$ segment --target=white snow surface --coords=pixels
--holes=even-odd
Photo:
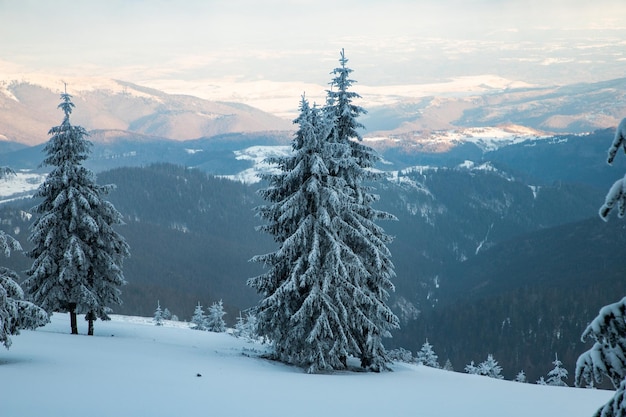
[[[429,141],[446,143],[455,142],[469,142],[475,144],[485,152],[497,150],[498,148],[527,141],[535,141],[552,137],[530,128],[516,125],[508,125],[510,126],[484,127],[460,128],[453,130],[437,131],[432,133],[428,139]]]
[[[15,175],[10,175],[0,179],[0,203],[6,202],[20,198],[26,198],[31,197],[45,179],[47,175],[24,171],[15,172]]]
[[[267,173],[276,173],[280,172],[279,168],[275,165],[266,162],[267,158],[274,157],[283,157],[292,154],[292,146],[288,145],[283,145],[279,146],[253,146],[242,150],[234,151],[236,160],[249,160],[253,162],[253,167],[234,175],[226,175],[222,177],[248,184],[253,184],[261,181],[260,175]]]
[[[412,416],[551,417],[556,416],[589,417],[614,394],[610,391],[544,386],[518,383],[400,363],[393,365],[393,372],[376,373],[342,372],[320,375],[307,375],[300,369],[260,358],[264,345],[244,341],[228,334],[191,330],[188,324],[166,321],[164,326],[156,327],[150,318],[115,316],[108,322],[97,321],[93,338],[86,336],[86,322],[79,316],[79,336],[69,334],[69,317],[65,314],[54,314],[50,324],[35,331],[24,331],[14,338],[11,350],[0,350],[0,415],[10,417],[62,416],[66,417],[133,416],[190,416],[194,415],[275,417],[286,416],[376,416]]]

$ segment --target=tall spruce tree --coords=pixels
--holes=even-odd
[[[616,390],[615,395],[595,413],[593,417],[626,417],[626,296],[619,301],[602,307],[597,316],[587,327],[581,337],[582,341],[592,339],[595,343],[589,350],[580,355],[576,363],[575,380],[575,385],[581,387],[584,383],[588,386],[593,386],[595,382],[600,383],[604,376],[608,377]],[[626,212],[626,176],[614,183],[607,194],[605,202],[599,212],[600,217],[607,222],[610,211],[618,204],[618,217],[623,217]],[[618,125],[613,142],[609,148],[607,161],[610,165],[621,147],[626,153],[626,117]]]
[[[371,170],[380,159],[379,155],[371,148],[362,143],[362,138],[357,129],[365,128],[357,119],[361,115],[366,113],[365,109],[355,104],[354,100],[360,98],[359,94],[349,90],[355,82],[349,76],[354,71],[347,66],[348,60],[343,49],[340,53],[339,66],[332,71],[333,78],[327,91],[327,101],[324,109],[333,124],[329,138],[331,142],[347,145],[350,150],[349,157],[344,157],[335,174],[342,178],[346,188],[344,192],[351,197],[350,209],[341,212],[342,222],[358,231],[356,240],[349,236],[344,239],[345,243],[358,258],[363,269],[359,275],[361,281],[359,285],[367,294],[366,298],[358,301],[363,303],[359,309],[367,312],[353,321],[355,333],[360,352],[359,356],[363,366],[378,369],[385,355],[381,337],[390,336],[390,330],[399,328],[399,321],[386,304],[389,292],[394,290],[391,280],[395,275],[390,253],[387,246],[392,240],[376,222],[382,220],[396,220],[392,214],[373,209],[372,204],[378,200],[370,184],[382,180],[384,174]]]
[[[281,169],[279,173],[265,175],[269,187],[260,191],[263,198],[273,204],[259,207],[258,214],[268,222],[259,229],[273,235],[280,247],[277,251],[252,258],[268,267],[268,272],[247,282],[263,296],[257,309],[259,334],[274,342],[276,359],[306,368],[308,372],[319,372],[346,368],[348,355],[360,358],[362,367],[373,370],[384,369],[388,360],[380,339],[399,323],[385,303],[392,286],[393,267],[385,243],[389,240],[382,230],[372,222],[377,218],[386,218],[365,204],[358,191],[358,183],[365,175],[355,159],[350,143],[338,140],[334,133],[335,120],[331,112],[311,107],[303,96],[300,106],[300,116],[294,121],[300,126],[293,139],[293,155],[269,159]],[[347,182],[348,175],[341,172],[351,173],[352,184]]]
[[[129,248],[123,237],[113,229],[114,225],[122,224],[122,215],[104,197],[113,187],[97,185],[94,174],[81,165],[89,156],[92,144],[85,138],[89,135],[83,127],[70,125],[70,115],[74,106],[68,93],[62,93],[59,107],[64,112],[62,124],[49,130],[51,137],[44,149],[47,155],[42,165],[51,166],[52,170],[33,197],[42,200],[34,209],[38,216],[32,225],[29,239],[35,247],[27,253],[34,260],[24,284],[26,290],[34,302],[49,312],[70,312],[72,334],[78,334],[76,314],[84,314],[89,324],[88,334],[93,335],[93,322],[98,318],[106,321],[112,305],[121,303],[120,288],[125,282],[122,269],[123,259],[129,256]]]
[[[273,158],[268,161],[278,165],[281,173],[265,175],[270,187],[259,191],[263,198],[274,204],[258,207],[258,214],[268,222],[259,228],[273,235],[279,246],[278,251],[256,257],[252,260],[265,264],[269,269],[265,274],[249,280],[249,284],[264,296],[257,309],[258,333],[273,341],[275,355],[278,360],[304,367],[310,373],[345,368],[348,355],[357,349],[356,341],[348,329],[352,302],[350,289],[357,290],[348,274],[349,268],[344,261],[345,245],[341,242],[336,230],[338,213],[345,208],[347,198],[344,194],[341,179],[331,174],[337,170],[338,153],[349,154],[345,146],[335,146],[327,140],[331,125],[317,108],[311,108],[303,96],[300,106],[300,116],[294,121],[300,126],[292,143],[294,153],[290,156]]]

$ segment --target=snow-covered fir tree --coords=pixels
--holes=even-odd
[[[399,348],[393,349],[387,352],[389,357],[392,361],[396,362],[413,363],[414,359],[411,351],[403,348]]]
[[[623,217],[626,213],[626,175],[614,183],[607,194],[605,202],[599,211],[599,214],[602,219],[606,221],[611,210],[617,205],[618,211],[618,217]],[[611,165],[620,148],[623,148],[626,153],[626,117],[620,123],[616,131],[614,139],[609,149],[607,161]]]
[[[473,361],[465,367],[465,372],[471,374],[475,374],[479,375],[486,376],[497,379],[503,379],[502,368],[494,358],[492,354],[488,354],[488,356],[486,360],[477,365]]]
[[[503,375],[501,374],[502,368],[494,358],[492,354],[489,354],[486,360],[478,366],[479,370],[479,374],[482,375],[497,379],[504,379]]]
[[[217,332],[226,332],[226,324],[223,317],[226,313],[223,308],[222,300],[219,301],[212,304],[209,309],[206,320],[206,326],[208,331]]]
[[[163,319],[167,320],[171,320],[173,316],[172,315],[172,314],[168,308],[164,308],[162,313]]]
[[[525,373],[522,369],[516,376],[514,380],[516,382],[522,383],[526,383],[527,382],[527,378]]]
[[[256,316],[253,312],[249,311],[244,315],[240,312],[239,316],[237,318],[235,327],[234,332],[234,336],[242,338],[249,340],[256,340],[259,338],[257,330],[257,320]]]
[[[389,335],[391,329],[398,327],[398,319],[385,304],[389,290],[393,289],[390,279],[394,275],[389,252],[385,244],[389,239],[373,221],[389,217],[368,206],[374,198],[364,191],[355,192],[360,181],[368,176],[357,163],[349,143],[331,139],[335,121],[330,112],[321,112],[302,97],[299,116],[295,122],[300,126],[293,141],[293,155],[269,159],[281,169],[279,173],[265,175],[270,187],[261,191],[261,196],[272,204],[257,208],[259,215],[268,222],[259,228],[273,235],[280,247],[277,251],[252,258],[268,267],[268,272],[247,282],[264,296],[257,309],[259,334],[273,341],[276,359],[306,368],[309,373],[346,368],[348,355],[359,358],[364,369],[381,370],[389,360],[382,344],[382,337]],[[341,171],[351,172],[353,184],[349,184]]]
[[[93,323],[97,318],[108,320],[112,305],[121,304],[120,287],[125,284],[122,268],[123,259],[129,256],[129,248],[123,237],[112,226],[122,224],[122,215],[104,197],[113,187],[97,185],[94,174],[81,165],[90,155],[91,142],[86,139],[88,134],[83,127],[70,125],[70,115],[74,106],[68,93],[63,93],[59,107],[65,115],[61,124],[49,130],[51,137],[44,149],[46,156],[42,165],[51,166],[52,170],[33,197],[42,201],[33,209],[38,215],[32,225],[29,239],[34,248],[27,253],[34,260],[23,285],[30,298],[49,313],[56,311],[70,313],[72,334],[78,334],[76,314],[84,314],[89,323],[88,334],[93,335]]]
[[[581,336],[583,341],[590,339],[594,341],[594,345],[579,357],[576,364],[575,386],[600,384],[605,376],[610,380],[616,390],[614,397],[606,404],[598,410],[595,416],[600,417],[626,417],[626,296],[619,301],[601,308],[599,314],[587,327]]]
[[[576,364],[575,381],[575,386],[591,386],[602,381],[604,376],[608,377],[616,390],[615,394],[611,400],[596,412],[595,417],[626,417],[626,296],[618,302],[604,306],[596,317],[587,327],[581,337],[583,342],[590,338],[594,341],[594,345],[579,357]],[[613,184],[606,197],[605,202],[599,212],[601,218],[606,221],[611,210],[616,204],[618,208],[618,217],[623,217],[626,212],[626,176]],[[614,140],[609,148],[607,161],[610,165],[621,147],[626,153],[626,117],[620,123],[616,130]]]
[[[553,363],[554,367],[547,375],[547,379],[546,381],[547,385],[554,386],[568,386],[565,381],[568,377],[568,372],[563,366],[562,362],[558,359],[558,355],[555,354],[555,360],[551,363]]]
[[[161,311],[160,301],[157,301],[157,307],[154,313],[153,320],[156,326],[161,326],[163,325],[164,317],[162,309]]]
[[[536,382],[537,385],[542,385],[547,386],[547,382],[546,382],[544,377],[542,375]]]
[[[8,349],[12,342],[10,336],[14,335],[18,335],[21,329],[33,329],[46,324],[49,320],[48,314],[44,310],[32,303],[26,300],[22,289],[18,283],[19,277],[16,272],[4,267],[0,267],[0,342]],[[15,239],[0,230],[0,251],[9,256],[11,251],[21,250],[21,247]]]
[[[454,371],[454,368],[450,360],[451,359],[446,359],[446,360],[442,368],[444,370],[452,372]]]
[[[470,363],[465,366],[464,371],[469,374],[479,374],[479,370],[478,366],[475,365],[474,361],[471,361]]]
[[[416,358],[416,362],[423,365],[435,368],[440,368],[438,361],[438,356],[434,351],[432,346],[427,339],[418,352],[417,351]]]
[[[191,321],[192,325],[192,329],[197,330],[206,330],[206,316],[202,306],[199,301],[195,308]]]
[[[383,179],[384,175],[371,170],[380,159],[379,154],[370,147],[364,145],[358,130],[365,127],[356,119],[367,111],[353,102],[361,96],[350,89],[355,82],[349,75],[354,71],[347,66],[348,61],[342,48],[338,66],[331,72],[332,76],[324,110],[333,122],[329,140],[334,143],[348,145],[350,149],[349,159],[344,157],[335,174],[343,179],[346,194],[352,197],[352,207],[348,210],[341,212],[345,224],[357,231],[360,238],[355,240],[348,235],[342,240],[359,259],[362,278],[361,286],[367,298],[357,301],[363,304],[359,307],[366,315],[353,322],[353,332],[356,336],[360,352],[359,357],[363,367],[375,370],[381,369],[385,360],[385,351],[382,344],[382,338],[390,335],[389,331],[399,327],[399,321],[386,304],[389,292],[395,290],[391,280],[395,275],[390,253],[387,246],[392,240],[376,222],[382,220],[396,220],[392,214],[372,209],[372,204],[379,198],[366,183],[372,183]]]

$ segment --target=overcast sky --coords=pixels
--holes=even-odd
[[[339,49],[345,48],[356,77],[364,85],[387,85],[430,82],[466,75],[493,74],[522,81],[544,83],[595,81],[623,76],[626,56],[626,0],[221,0],[53,0],[0,0],[0,73],[45,72],[61,76],[84,75],[112,77],[145,84],[186,83],[226,78],[242,81],[265,80],[325,84],[338,58]]]

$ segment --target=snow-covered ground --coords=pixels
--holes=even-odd
[[[508,125],[506,126],[459,128],[452,130],[442,130],[430,132],[426,134],[420,133],[412,139],[421,146],[425,146],[436,149],[448,149],[454,145],[462,142],[473,143],[485,152],[493,151],[505,146],[516,144],[528,141],[534,141],[551,138],[551,135],[529,128],[516,125]],[[364,141],[374,142],[386,140],[391,141],[399,141],[394,137],[379,137],[365,137]]]
[[[236,160],[248,160],[253,162],[253,167],[234,175],[225,175],[222,177],[249,184],[253,184],[261,181],[261,175],[267,173],[277,173],[279,171],[277,166],[266,162],[266,158],[287,156],[293,151],[291,146],[280,145],[282,146],[253,146],[242,150],[234,151]]]
[[[69,335],[69,317],[63,314],[55,314],[50,324],[36,331],[24,331],[13,339],[11,350],[0,350],[0,415],[8,417],[150,416],[296,416],[394,416],[450,417],[463,416],[498,417],[588,417],[614,394],[608,391],[553,387],[517,383],[405,364],[394,364],[393,371],[379,374],[344,372],[327,375],[307,375],[300,369],[258,358],[263,346],[222,334],[190,330],[184,323],[168,322],[162,327],[155,327],[148,318],[113,316],[110,322],[96,322],[95,337],[86,337],[86,322],[79,317],[79,336]]]
[[[47,177],[43,174],[39,174],[27,171],[18,171],[14,175],[10,175],[0,178],[0,203],[4,203],[10,201],[21,198],[26,198],[31,197],[34,192]]]

